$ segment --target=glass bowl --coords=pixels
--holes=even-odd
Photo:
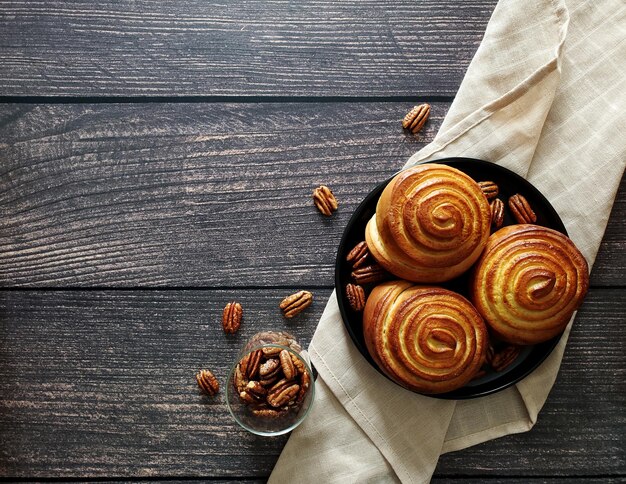
[[[275,436],[287,433],[297,427],[306,417],[313,403],[315,386],[309,357],[291,334],[284,332],[265,331],[254,335],[241,349],[231,367],[225,387],[227,407],[236,422],[247,431],[261,436]]]

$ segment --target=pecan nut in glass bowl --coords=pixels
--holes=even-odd
[[[229,411],[239,425],[245,429],[257,435],[272,436],[284,434],[292,430],[302,422],[308,413],[314,399],[314,380],[312,374],[310,360],[307,353],[289,333],[268,331],[255,334],[241,350],[231,369],[226,385],[226,400]]]

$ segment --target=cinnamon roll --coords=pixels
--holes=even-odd
[[[530,224],[521,224],[506,227],[494,233],[489,239],[484,252],[474,268],[471,281],[471,297],[475,306],[495,334],[507,342],[529,345],[549,340],[562,332],[576,309],[580,306],[589,286],[589,272],[586,260],[568,237],[552,229]]]
[[[456,293],[439,287],[416,286],[407,281],[399,280],[381,284],[374,288],[367,301],[363,317],[363,329],[365,342],[369,352],[382,371],[393,380],[408,389],[422,393],[436,394],[451,391],[461,387],[471,380],[483,363],[489,343],[487,329],[480,315],[468,300]]]
[[[387,270],[398,277],[417,282],[433,283],[446,281],[456,277],[467,270],[478,259],[490,235],[491,213],[489,203],[477,183],[467,175],[457,169],[445,165],[430,163],[415,166],[399,173],[385,188],[377,204],[376,213],[368,223],[366,229],[367,245],[373,257]]]

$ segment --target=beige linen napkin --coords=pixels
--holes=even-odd
[[[626,64],[626,4],[621,0],[531,0],[501,0],[494,12],[480,46],[436,139],[409,160],[406,166],[422,161],[452,156],[483,158],[507,167],[531,181],[553,204],[572,238],[591,265],[595,259],[626,162],[626,84],[623,69]],[[308,419],[292,434],[269,480],[274,483],[297,482],[429,482],[439,455],[511,433],[526,431],[533,426],[557,375],[570,327],[551,356],[531,375],[509,389],[487,397],[463,401],[447,401],[414,394],[391,383],[372,369],[353,345],[342,323],[334,293],[324,312],[310,346],[311,359],[319,372],[316,400]]]

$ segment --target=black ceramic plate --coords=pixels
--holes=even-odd
[[[448,165],[459,169],[477,181],[494,181],[499,187],[499,198],[505,202],[505,213],[504,226],[515,223],[507,207],[507,199],[518,192],[526,197],[537,216],[537,224],[554,229],[567,235],[564,225],[555,210],[544,196],[526,180],[508,169],[486,161],[467,158],[448,158],[429,162]],[[390,182],[391,178],[372,191],[358,207],[348,223],[341,240],[337,255],[335,281],[338,292],[338,303],[344,323],[355,345],[371,365],[387,378],[370,356],[364,341],[362,327],[362,315],[352,310],[345,296],[344,287],[352,281],[350,277],[351,267],[346,261],[346,255],[359,242],[364,240],[365,226],[375,212],[377,202],[385,186]],[[429,396],[446,399],[467,399],[487,395],[504,389],[516,383],[528,375],[543,362],[557,344],[561,335],[543,343],[524,347],[515,362],[502,372],[491,372],[459,389],[449,392]],[[441,285],[467,297],[467,274]]]

